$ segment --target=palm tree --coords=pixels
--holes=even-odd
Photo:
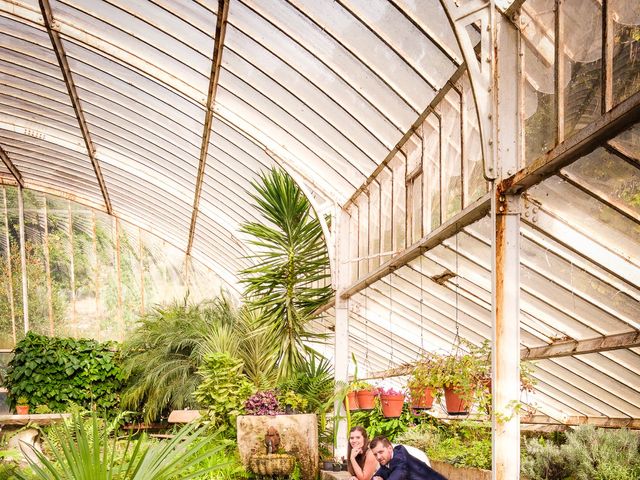
[[[310,203],[293,179],[285,171],[274,169],[260,175],[260,181],[251,183],[257,192],[252,196],[263,218],[263,223],[247,222],[240,229],[254,238],[249,242],[255,246],[258,253],[252,257],[256,261],[255,265],[241,271],[242,281],[246,286],[246,298],[250,307],[262,312],[257,325],[267,328],[271,338],[277,346],[277,361],[279,378],[286,378],[301,365],[310,349],[304,342],[318,339],[319,335],[310,332],[307,326],[315,310],[329,299],[332,293],[330,286],[325,285],[329,270],[328,253],[319,221],[313,214]]]
[[[122,394],[122,408],[143,412],[145,421],[152,421],[174,409],[191,408],[198,406],[193,393],[201,381],[198,370],[202,365],[206,355],[221,352],[242,360],[244,364],[244,374],[259,388],[272,388],[275,383],[275,356],[274,349],[269,342],[265,341],[266,329],[256,325],[255,315],[235,307],[229,299],[223,296],[216,299],[197,304],[189,304],[186,300],[166,306],[157,306],[143,318],[123,347],[124,371],[128,383]]]

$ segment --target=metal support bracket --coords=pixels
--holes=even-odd
[[[493,0],[439,0],[449,20],[468,69],[471,86],[477,110],[480,137],[483,155],[483,171],[485,179],[489,181],[496,179],[497,175],[495,165],[495,151],[496,147],[494,125],[494,121],[496,106],[494,82],[495,78],[494,38],[495,34],[495,8]],[[480,36],[480,48],[478,54],[470,36],[470,31],[476,31]]]

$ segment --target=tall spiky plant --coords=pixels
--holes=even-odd
[[[258,253],[253,258],[256,264],[240,272],[246,288],[246,296],[249,306],[262,312],[259,324],[267,328],[273,341],[277,346],[277,359],[279,378],[286,378],[304,362],[306,350],[305,341],[317,339],[318,335],[308,330],[308,323],[313,312],[331,297],[331,286],[319,286],[328,275],[329,268],[328,253],[319,221],[312,211],[311,204],[294,180],[285,171],[273,169],[260,175],[260,181],[252,183],[256,193],[252,195],[263,218],[263,223],[249,222],[240,227],[242,231],[253,237],[251,241]]]
[[[259,388],[271,388],[275,383],[275,353],[269,342],[265,341],[266,329],[257,327],[253,318],[245,309],[238,310],[225,296],[199,304],[190,304],[186,300],[166,306],[157,306],[142,319],[123,347],[124,371],[127,376],[127,385],[122,396],[122,408],[143,412],[145,421],[152,421],[174,409],[197,406],[193,393],[202,379],[197,373],[207,354],[226,353],[243,361],[245,366],[245,375]]]

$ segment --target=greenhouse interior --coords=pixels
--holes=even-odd
[[[634,0],[33,0],[0,0],[0,479],[351,479],[418,479],[639,480],[640,465],[640,3]],[[427,468],[432,476],[394,471],[405,453]]]

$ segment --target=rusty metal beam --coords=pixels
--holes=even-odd
[[[214,111],[214,104],[219,80],[229,7],[229,0],[218,0],[218,8],[213,55],[203,131],[198,171],[196,181],[193,208],[187,247],[185,251],[187,258],[191,253],[199,209],[199,205],[204,177]]]
[[[15,166],[3,148],[0,145],[0,157],[7,168],[13,176],[20,187],[24,188],[24,182],[21,174]]]
[[[482,218],[489,212],[491,199],[491,194],[486,194],[468,207],[432,232],[408,248],[396,254],[389,260],[376,269],[346,288],[342,294],[342,298],[345,299],[350,297],[399,268],[405,265],[412,260],[418,257],[426,251],[439,245],[446,239],[452,236],[465,227]]]
[[[93,144],[82,108],[63,44],[58,31],[58,26],[55,22],[49,0],[39,0],[40,8],[43,16],[44,22],[60,67],[70,99],[84,140],[88,155],[91,161],[97,181],[101,190],[107,212],[112,215],[113,213],[108,191],[101,170],[100,165],[95,155],[95,147]]]
[[[640,331],[634,331],[628,333],[618,334],[578,341],[559,341],[542,347],[526,348],[521,348],[521,360],[532,361],[586,354],[607,351],[640,347]],[[405,375],[409,375],[415,366],[414,363],[397,366],[383,371],[371,372],[365,379],[381,379]]]
[[[636,93],[619,104],[611,110],[586,127],[572,135],[571,137],[512,176],[502,181],[498,189],[505,193],[516,193],[539,183],[558,172],[562,168],[570,164],[582,156],[587,154],[631,125],[640,120],[640,91]]]
[[[640,429],[640,419],[627,417],[615,418],[603,416],[596,417],[584,416],[570,416],[557,419],[544,415],[526,415],[521,417],[521,423],[551,425],[562,425],[567,426],[590,425],[605,428],[619,428]]]
[[[537,360],[600,352],[613,350],[640,347],[640,331],[634,331],[629,333],[617,334],[579,341],[573,340],[567,341],[555,342],[547,346],[538,347],[521,350],[521,359],[526,360]]]

